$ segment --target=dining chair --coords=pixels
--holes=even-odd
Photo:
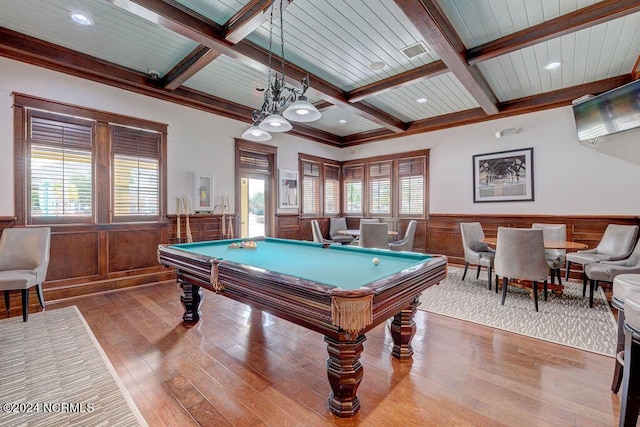
[[[42,288],[42,284],[45,280],[49,263],[50,251],[50,228],[46,227],[36,228],[10,228],[4,229],[0,238],[0,290],[4,291],[4,298],[7,314],[10,308],[10,290],[21,290],[23,322],[28,320],[29,301],[29,289],[35,286],[40,305],[43,309],[45,305]]]
[[[386,223],[363,223],[361,226],[361,231],[359,243],[360,247],[370,248],[389,249],[388,224]]]
[[[623,355],[624,359],[624,370],[622,382],[622,394],[620,398],[620,408],[619,421],[618,425],[621,427],[636,426],[640,409],[640,293],[636,292],[628,296],[625,300],[626,319],[624,323],[624,334],[625,338]]]
[[[411,220],[408,225],[404,235],[402,239],[398,241],[392,242],[389,245],[391,250],[398,251],[413,251],[413,246],[414,238],[417,226],[417,221]]]
[[[609,224],[606,229],[597,247],[592,249],[587,249],[569,253],[566,254],[566,264],[565,279],[568,280],[571,266],[574,262],[583,265],[596,262],[618,260],[627,258],[632,251],[637,240],[639,227],[636,225],[631,225]],[[583,267],[583,283],[586,283],[586,278]]]
[[[556,276],[559,284],[562,285],[560,269],[564,266],[566,254],[566,250],[562,249],[545,249],[545,254],[550,271],[551,283],[555,283]],[[566,241],[566,224],[556,224],[534,223],[532,225],[532,229],[542,229],[544,240],[555,241]]]
[[[544,244],[543,229],[530,229],[499,227],[498,232],[495,258],[496,290],[500,276],[502,280],[502,306],[505,302],[509,280],[520,279],[532,282],[535,310],[538,311],[538,282],[543,282],[544,288],[544,299],[547,300],[547,290],[548,266],[545,253]]]
[[[617,333],[616,355],[615,359],[614,372],[611,389],[614,394],[618,392],[622,381],[624,367],[620,355],[624,349],[625,341],[624,327],[625,319],[625,302],[627,297],[634,293],[640,292],[640,274],[618,274],[613,281],[613,289],[611,299],[611,305],[618,310],[617,320],[618,324]]]
[[[330,224],[329,235],[332,241],[343,244],[349,244],[355,237],[338,233],[338,231],[347,230],[346,218],[342,217],[330,217]]]
[[[476,279],[479,278],[480,271],[482,266],[486,267],[488,271],[488,278],[489,290],[491,290],[492,282],[492,271],[494,264],[495,251],[482,241],[485,236],[480,222],[473,222],[471,223],[460,223],[460,227],[465,261],[465,265],[462,280],[464,281],[466,276],[469,264],[477,265],[477,270]]]
[[[326,239],[324,238],[319,224],[317,220],[311,220],[311,225],[313,237],[314,242],[317,242],[325,244],[329,244],[334,243],[332,240]]]
[[[615,277],[621,274],[636,274],[640,273],[640,244],[636,244],[635,248],[628,258],[623,260],[611,261],[602,261],[598,263],[592,263],[584,265],[584,274],[587,280],[583,282],[583,297],[585,296],[586,290],[586,283],[589,282],[589,307],[593,307],[594,292],[596,291],[600,282],[613,283]]]

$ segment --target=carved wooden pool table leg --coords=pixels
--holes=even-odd
[[[411,343],[416,331],[416,326],[413,318],[420,303],[418,295],[411,303],[408,307],[404,309],[395,315],[391,324],[390,330],[394,343],[392,350],[393,357],[402,360],[408,360],[412,358],[413,350]]]
[[[192,284],[182,278],[178,278],[183,293],[180,298],[185,311],[183,317],[183,321],[187,323],[195,323],[199,321],[202,314],[200,309],[203,299],[203,293],[200,287]]]
[[[365,335],[360,335],[354,340],[336,340],[326,335],[324,339],[328,346],[327,373],[332,392],[329,396],[329,403],[331,411],[335,414],[341,417],[352,417],[360,408],[360,401],[356,394],[358,388],[363,376],[363,368],[359,360],[363,349],[363,343],[366,339]]]

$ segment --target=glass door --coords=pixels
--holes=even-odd
[[[270,214],[270,207],[268,203],[269,185],[270,180],[269,176],[262,176],[255,174],[250,174],[242,173],[240,179],[240,237],[245,238],[264,236],[269,228]]]

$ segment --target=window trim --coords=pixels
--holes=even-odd
[[[167,133],[168,125],[161,123],[59,102],[14,92],[14,170],[14,193],[16,224],[21,225],[36,224],[40,225],[55,224],[123,224],[122,218],[115,222],[113,218],[111,172],[111,143],[109,129],[109,124],[138,128],[157,132],[161,134],[159,167],[160,175],[160,186],[159,215],[152,218],[148,216],[137,216],[133,217],[135,223],[154,222],[162,222],[167,212]],[[92,166],[94,175],[93,182],[93,209],[90,221],[85,222],[76,220],[59,220],[34,221],[28,215],[27,197],[29,193],[27,176],[30,172],[30,159],[28,139],[28,110],[37,110],[54,114],[93,121],[95,129],[92,152],[94,157]]]
[[[300,205],[299,212],[301,216],[306,218],[319,217],[337,217],[342,216],[343,210],[343,203],[344,197],[342,187],[343,178],[342,177],[342,162],[330,159],[302,153],[298,153],[298,166],[300,181]],[[305,214],[302,212],[302,208],[304,201],[304,187],[303,182],[304,178],[303,169],[303,162],[313,162],[319,164],[319,210],[318,214]],[[338,168],[339,172],[340,198],[339,201],[339,209],[338,213],[328,214],[325,211],[325,199],[324,195],[325,189],[325,165],[334,166]]]

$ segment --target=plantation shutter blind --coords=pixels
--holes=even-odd
[[[114,217],[125,217],[147,215],[159,216],[160,212],[160,155],[161,133],[112,125],[113,169],[113,211]]]
[[[425,157],[415,157],[417,158],[401,159],[398,161],[399,207],[399,215],[424,215],[424,209]]]
[[[74,118],[36,111],[28,111],[28,141],[30,159],[29,192],[29,219],[40,218],[39,224],[44,218],[63,217],[86,217],[81,223],[91,219],[93,209],[92,158],[93,122]]]
[[[302,213],[309,215],[320,215],[320,165],[314,162],[304,161],[302,162],[303,174],[303,184],[302,188],[303,192],[302,197]]]
[[[268,174],[272,172],[272,168],[269,154],[265,153],[251,152],[253,151],[240,150],[240,156],[239,165],[240,169],[251,172]]]
[[[384,214],[391,215],[391,162],[381,162],[379,163],[373,163],[369,165],[369,214]]]
[[[344,210],[345,214],[362,214],[363,210],[362,196],[364,172],[364,165],[359,165],[357,166],[343,167]]]
[[[324,191],[324,196],[325,214],[331,215],[340,213],[340,170],[339,166],[331,165],[325,165],[325,170],[324,178],[325,182]]]

